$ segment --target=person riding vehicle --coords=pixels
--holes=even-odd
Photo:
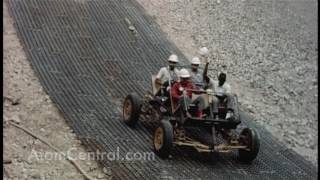
[[[205,83],[204,88],[205,89],[212,89],[215,94],[216,92],[216,94],[213,98],[213,113],[216,119],[218,119],[218,107],[220,102],[224,102],[227,101],[227,108],[228,110],[226,115],[226,119],[229,120],[233,119],[234,106],[235,98],[233,94],[231,92],[231,87],[226,81],[226,73],[221,72],[218,76],[218,81],[216,81],[211,78],[209,78],[207,74],[210,61],[209,61],[207,56],[208,52],[208,48],[204,47],[200,49],[200,54],[204,56],[205,58],[205,67],[203,73],[203,79]]]
[[[162,95],[168,96],[169,84],[171,84],[172,83],[168,81],[170,80],[174,82],[179,80],[179,71],[176,67],[176,64],[179,62],[178,57],[177,55],[173,54],[171,54],[168,59],[169,66],[167,67],[162,67],[156,76],[155,82],[163,87],[161,91],[161,88],[160,91],[156,94],[159,95],[164,91],[163,93],[165,93]]]
[[[215,118],[218,118],[218,109],[219,103],[227,101],[227,111],[226,118],[227,120],[231,120],[235,117],[233,117],[234,107],[235,97],[231,92],[231,87],[226,81],[226,73],[222,72],[218,74],[218,81],[216,81],[208,77],[209,78],[206,79],[210,81],[207,81],[207,88],[213,89],[214,93],[216,93],[216,94],[213,99],[213,111]]]
[[[198,107],[198,111],[196,112],[196,116],[201,118],[203,114],[204,103],[204,99],[200,96],[193,101],[192,100],[192,93],[197,93],[196,91],[200,89],[190,80],[191,77],[189,71],[186,69],[181,69],[180,72],[180,82],[177,82],[172,86],[171,91],[171,95],[176,109],[180,108],[181,111],[182,109],[183,114],[187,116],[188,117],[192,117],[190,113],[188,111],[188,107],[191,103],[196,105]]]
[[[199,67],[201,63],[200,59],[197,57],[193,57],[191,61],[191,69],[190,71],[191,79],[199,88],[203,88],[205,84],[204,78],[206,76],[204,75],[205,71],[202,71]],[[207,58],[209,50],[208,51],[207,47],[203,47],[199,49],[199,53],[206,63],[207,63],[208,59],[207,61],[208,58]]]
[[[203,73],[199,68],[199,67],[201,63],[199,58],[197,57],[193,57],[191,61],[191,68],[190,73],[192,82],[194,82],[198,87],[202,87],[204,82],[203,79]]]

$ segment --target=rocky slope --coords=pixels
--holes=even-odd
[[[175,0],[137,0],[156,21],[167,34],[169,39],[174,42],[186,54],[189,59],[200,54],[196,51],[202,46],[207,46],[210,50],[211,66],[211,76],[216,78],[218,72],[225,66],[228,73],[228,80],[232,85],[234,92],[238,94],[242,109],[254,115],[256,121],[264,126],[284,143],[305,157],[317,166],[318,137],[317,133],[318,115],[317,111],[318,103],[317,57],[318,50],[317,43],[317,1],[313,0],[289,1],[263,0],[199,0],[195,1]]]

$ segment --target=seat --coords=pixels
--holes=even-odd
[[[226,115],[227,111],[227,101],[221,101],[219,104],[218,108],[219,116],[219,117],[224,119]]]
[[[152,91],[153,95],[157,95],[155,94],[160,90],[161,86],[160,85],[156,83],[156,75],[152,75]]]
[[[202,96],[204,100],[204,109],[208,108],[209,106],[209,95],[207,94],[198,94],[192,93],[192,101],[193,101],[200,96]]]

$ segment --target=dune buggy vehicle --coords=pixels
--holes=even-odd
[[[200,117],[200,118],[196,116],[197,106],[196,104],[189,104],[187,110],[191,116],[185,116],[181,108],[174,108],[172,99],[169,92],[169,97],[164,96],[163,93],[158,94],[157,92],[163,88],[155,83],[155,77],[152,75],[152,92],[149,92],[144,96],[142,100],[135,94],[130,94],[125,98],[123,106],[123,119],[126,124],[132,127],[139,121],[140,116],[144,116],[149,121],[156,121],[161,124],[154,130],[153,142],[154,150],[157,155],[163,158],[167,158],[174,146],[187,146],[195,148],[199,153],[228,153],[234,150],[238,150],[239,160],[243,162],[250,162],[254,160],[259,152],[260,142],[260,137],[257,131],[251,128],[244,128],[238,136],[235,130],[241,122],[238,106],[235,104],[234,117],[231,121],[225,119],[227,111],[226,102],[221,102],[218,108],[219,110],[218,118],[213,118],[212,107],[212,96],[216,95],[209,90],[203,91],[205,90],[182,89],[182,91],[190,91],[197,92],[192,94],[192,99],[194,99],[198,96],[202,96],[205,100],[205,105],[204,116]],[[186,129],[189,127],[198,127],[210,133],[212,137],[212,143],[206,144],[192,138],[186,135]],[[225,143],[218,143],[217,138],[220,134]],[[235,102],[237,105],[237,97]]]

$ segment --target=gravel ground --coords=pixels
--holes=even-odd
[[[48,142],[55,145],[65,153],[70,152],[71,157],[75,158],[79,155],[87,153],[76,136],[68,126],[62,116],[43,89],[33,71],[19,41],[15,30],[13,26],[13,21],[9,14],[5,3],[3,1],[3,13],[4,17],[3,40],[4,44],[3,69],[4,92],[3,113],[4,121],[13,121],[41,136],[48,140]],[[4,145],[3,154],[5,162],[4,165],[4,179],[13,179],[17,180],[30,179],[63,179],[67,180],[74,179],[80,180],[84,178],[71,163],[66,160],[57,158],[53,160],[54,151],[40,141],[35,139],[19,129],[4,123],[4,130],[3,139]],[[77,161],[84,170],[90,175],[98,179],[107,179],[108,168],[103,170],[98,166],[97,162],[91,159],[83,159],[79,157]]]
[[[238,94],[240,103],[243,110],[252,114],[257,122],[265,127],[285,144],[309,160],[317,167],[318,153],[318,115],[317,111],[318,105],[317,55],[318,51],[317,43],[317,0],[284,0],[280,1],[272,0],[173,0],[137,0],[156,21],[167,35],[190,59],[198,55],[197,50],[202,46],[209,46],[211,62],[210,67],[214,69],[211,74],[215,79],[218,71],[225,65],[228,73],[228,80],[231,84],[234,92]]]

